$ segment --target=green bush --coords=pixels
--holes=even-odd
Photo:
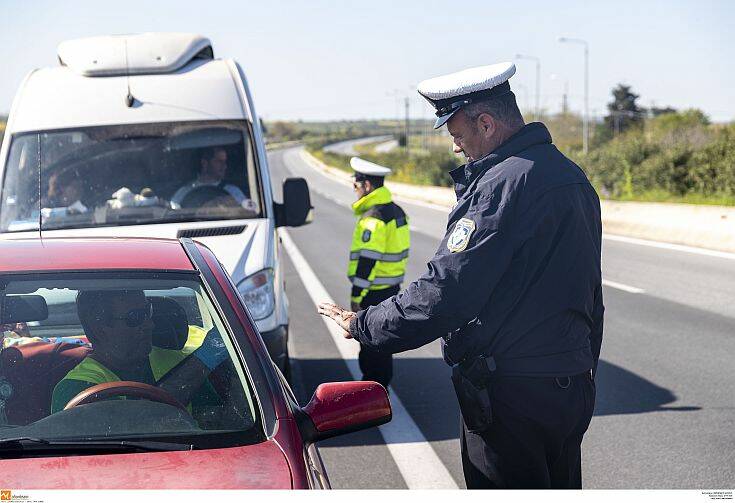
[[[615,137],[601,124],[593,125],[589,154],[583,155],[580,142],[581,119],[571,114],[550,117],[545,120],[558,147],[584,169],[603,197],[625,200],[666,201],[706,204],[735,205],[735,124],[722,125],[710,124],[705,114],[696,109],[659,115]],[[409,157],[405,148],[400,147],[386,153],[376,153],[373,145],[365,145],[359,149],[362,158],[394,169],[393,180],[418,184],[452,186],[447,172],[463,162],[451,152],[450,139],[443,145],[444,138],[436,138],[436,142],[428,151],[412,147]],[[358,128],[341,126],[308,141],[306,146],[326,163],[350,171],[349,156],[323,152],[321,148],[326,144],[342,140],[349,133],[363,133],[367,127],[363,124]]]
[[[684,112],[664,114],[648,120],[642,129],[631,130],[594,149],[586,156],[578,152],[572,153],[572,158],[582,166],[603,195],[614,198],[630,200],[661,200],[721,204],[735,204],[735,125],[710,125],[706,116],[700,110],[689,110]]]

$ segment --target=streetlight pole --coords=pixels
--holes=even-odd
[[[535,61],[536,65],[536,74],[535,105],[534,120],[538,121],[540,118],[540,58],[533,56],[517,54],[515,59],[523,59]]]
[[[589,136],[589,115],[588,111],[589,103],[589,72],[588,68],[589,54],[587,41],[581,39],[560,37],[558,42],[565,43],[574,43],[584,45],[584,92],[585,98],[583,125],[583,150],[585,154],[588,152]]]

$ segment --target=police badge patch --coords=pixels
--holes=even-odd
[[[362,241],[366,243],[369,241],[370,241],[371,235],[371,231],[367,229],[365,230],[364,230],[362,235],[361,237]]]
[[[467,246],[470,238],[475,229],[475,223],[473,220],[465,218],[461,218],[456,224],[447,242],[447,247],[451,253],[463,251]]]

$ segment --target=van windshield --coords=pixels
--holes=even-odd
[[[262,215],[261,194],[249,124],[243,121],[187,122],[104,126],[49,132],[19,134],[13,138],[4,175],[0,207],[0,232],[55,229],[210,220],[256,218]]]

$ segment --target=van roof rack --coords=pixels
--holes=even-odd
[[[212,45],[210,40],[200,35],[185,33],[143,33],[128,35],[116,35],[84,38],[65,41],[59,45],[57,51],[59,63],[82,75],[91,77],[100,76],[115,76],[172,73],[182,68],[194,60],[214,58]]]

